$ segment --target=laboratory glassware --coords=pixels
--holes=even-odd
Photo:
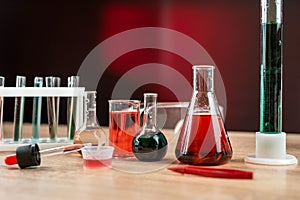
[[[42,97],[34,97],[33,99],[33,103],[32,120],[32,140],[33,142],[37,142],[39,141],[40,133],[41,114],[42,102]],[[43,78],[41,77],[35,77],[34,82],[34,87],[43,87]]]
[[[81,149],[83,160],[83,167],[86,168],[101,168],[106,167],[111,168],[112,162],[112,154],[113,156],[114,147],[110,146],[85,146],[85,147]]]
[[[58,133],[59,114],[59,106],[60,98],[58,97],[47,97],[47,108],[48,120],[49,130],[50,140],[52,141],[56,141]],[[58,77],[46,77],[46,87],[60,87],[60,78]]]
[[[0,96],[0,139],[1,141],[4,137],[3,126],[3,111],[4,101],[4,97]],[[5,77],[0,76],[0,87],[4,87],[5,79]]]
[[[132,141],[135,135],[139,132],[140,128],[140,100],[109,100],[109,140],[111,146],[115,147],[114,157],[133,157],[132,146]]]
[[[41,151],[37,143],[34,144],[18,146],[16,150],[16,154],[9,155],[5,157],[4,161],[6,165],[14,165],[18,164],[21,169],[23,169],[29,167],[39,166],[41,162],[41,157],[46,157],[70,153],[80,151],[83,147],[90,146],[90,144],[76,144],[58,147],[51,148],[42,150]]]
[[[108,141],[106,133],[104,132],[99,123],[97,119],[96,110],[96,91],[86,91],[85,94],[85,113],[84,122],[82,126],[77,130],[74,136],[74,143],[77,144],[90,143],[95,146],[97,145],[100,146],[106,146],[108,145]]]
[[[78,97],[70,97],[68,98],[67,109],[67,137],[69,140],[73,140],[76,129],[76,123],[77,111]],[[79,87],[79,76],[70,76],[72,77],[68,77],[68,87]]]
[[[229,138],[225,129],[214,90],[214,66],[198,65],[200,66],[193,66],[193,93],[179,137],[176,148],[175,153],[178,160],[183,163],[195,165],[217,165],[226,163],[232,158],[232,149]]]
[[[261,87],[260,96],[260,132],[268,134],[281,133],[282,131],[282,47],[283,43],[282,38],[282,0],[261,0],[261,68],[260,72],[261,78],[260,83]]]
[[[256,132],[256,152],[253,154],[249,154],[245,157],[245,161],[255,164],[274,165],[288,165],[295,164],[298,162],[296,157],[292,155],[286,154],[286,133],[282,131],[282,84],[283,78],[282,73],[283,69],[282,62],[283,53],[282,55],[283,42],[282,38],[283,26],[283,0],[261,0],[261,55],[260,78],[260,132]]]
[[[141,161],[147,161],[145,162],[154,161],[158,161],[162,159],[166,155],[168,147],[168,143],[166,138],[162,132],[158,129],[156,125],[157,121],[156,117],[157,113],[157,93],[145,93],[144,96],[144,124],[141,131],[133,138],[132,142],[132,146],[133,152],[136,158],[137,158]]]
[[[17,97],[15,98],[14,117],[14,141],[17,142],[21,141],[22,137],[23,120],[24,114],[24,104],[25,98],[23,97]],[[16,87],[26,87],[26,77],[22,76],[17,76],[16,81]]]

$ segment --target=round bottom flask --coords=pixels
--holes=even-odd
[[[156,127],[156,112],[157,94],[149,93],[144,94],[145,114],[145,122],[141,132],[137,134],[134,138],[132,142],[132,147],[135,157],[141,161],[151,162],[152,161],[158,161],[162,159],[166,155],[167,151],[168,143],[166,138],[162,132]]]

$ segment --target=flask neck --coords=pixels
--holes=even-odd
[[[88,128],[89,127],[99,126],[98,119],[97,121],[96,108],[96,92],[92,91],[94,92],[86,92],[85,109],[85,124]]]
[[[261,0],[261,22],[262,24],[267,23],[282,23],[282,9],[283,1],[281,0]]]
[[[157,107],[157,94],[151,93],[148,93],[144,94],[144,104],[145,108],[144,115],[144,121],[145,119],[144,127],[148,129],[156,129],[156,125]]]
[[[214,68],[213,66],[194,66],[193,69],[193,82],[194,92],[202,92],[206,93],[209,92],[213,92],[214,90]]]
[[[86,126],[88,127],[92,127],[99,126],[97,119],[96,112],[96,108],[95,110],[91,110],[87,111],[86,118]]]

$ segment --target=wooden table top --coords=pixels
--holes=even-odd
[[[228,132],[231,141],[234,153],[231,161],[227,164],[216,167],[247,170],[253,172],[254,176],[253,180],[237,180],[229,179],[211,178],[189,175],[183,175],[175,173],[165,168],[178,165],[174,153],[174,144],[177,142],[172,132],[166,130],[168,137],[170,146],[166,157],[163,161],[155,163],[145,163],[132,159],[113,159],[113,168],[93,169],[84,169],[82,157],[77,153],[42,158],[42,163],[40,167],[32,169],[20,169],[16,167],[9,167],[5,166],[3,160],[5,156],[12,152],[0,152],[1,163],[0,172],[0,199],[45,199],[120,199],[124,200],[129,199],[202,199],[300,199],[299,189],[300,177],[300,170],[299,165],[283,166],[267,166],[250,164],[243,162],[244,156],[255,151],[255,133],[237,132]],[[287,152],[295,156],[300,160],[300,134],[287,134]]]

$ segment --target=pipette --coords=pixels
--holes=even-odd
[[[34,166],[39,166],[41,162],[41,154],[44,158],[45,157],[62,154],[68,154],[68,153],[80,151],[84,146],[89,146],[92,144],[75,144],[64,146],[51,148],[43,150],[40,150],[38,144],[29,144],[31,145],[19,146],[16,150],[16,154],[6,156],[4,161],[6,165],[13,165],[18,164],[21,169]]]

